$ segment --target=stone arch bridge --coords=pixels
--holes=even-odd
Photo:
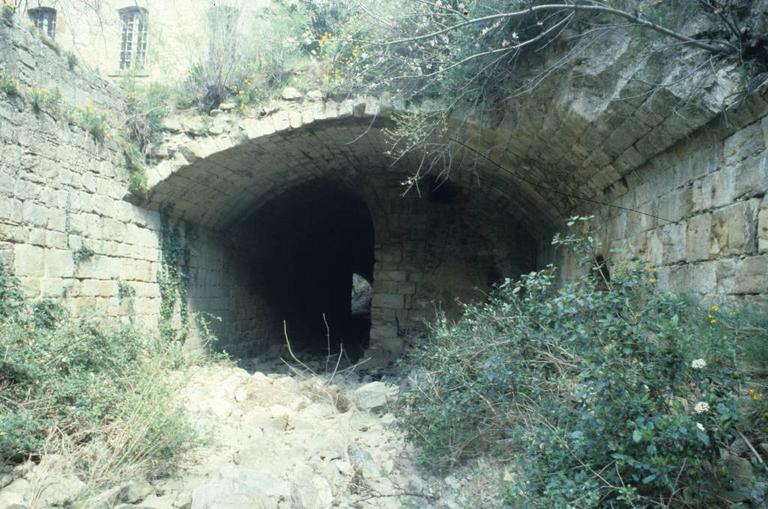
[[[170,238],[182,245],[189,309],[222,318],[214,323],[227,351],[249,355],[283,342],[283,322],[293,342],[325,350],[327,325],[334,343],[344,341],[350,351],[400,352],[407,336],[439,311],[454,316],[465,302],[481,298],[495,282],[557,261],[549,240],[571,213],[591,213],[609,266],[637,255],[656,267],[659,288],[687,292],[705,300],[764,303],[768,294],[768,105],[765,89],[727,107],[739,90],[735,70],[702,68],[691,51],[674,47],[651,53],[639,42],[618,32],[590,47],[580,60],[502,108],[494,117],[467,120],[457,132],[462,141],[490,159],[459,153],[449,183],[423,181],[418,192],[403,193],[402,183],[419,165],[418,155],[392,162],[385,131],[394,113],[414,109],[391,98],[356,97],[334,102],[318,93],[288,96],[269,111],[253,117],[223,111],[213,117],[180,117],[167,120],[162,142],[152,147],[148,197],[126,196],[127,169],[122,148],[110,138],[99,144],[84,128],[45,110],[36,112],[22,98],[0,93],[0,263],[9,263],[30,296],[60,298],[73,311],[156,324],[163,315],[164,246]],[[124,99],[111,84],[68,62],[29,33],[0,23],[0,70],[16,78],[22,90],[58,87],[67,103],[120,112]],[[374,289],[369,323],[350,311],[352,273],[368,279]],[[573,272],[571,259],[560,259],[566,278]],[[700,85],[694,101],[685,77]]]
[[[390,147],[385,133],[393,115],[410,109],[390,98],[359,97],[337,102],[315,94],[282,102],[276,110],[259,118],[231,121],[225,112],[216,116],[203,137],[196,119],[180,119],[169,126],[175,132],[157,152],[164,160],[149,171],[148,208],[173,207],[173,216],[200,227],[207,234],[192,262],[191,301],[197,309],[225,316],[223,337],[236,338],[240,346],[257,349],[283,341],[283,321],[287,321],[289,337],[324,349],[327,325],[335,341],[344,341],[350,351],[368,347],[368,338],[349,315],[352,273],[363,275],[374,286],[369,336],[373,348],[399,352],[407,336],[440,311],[454,317],[464,303],[482,298],[492,285],[556,261],[549,241],[571,213],[596,213],[606,256],[615,260],[640,254],[661,267],[666,282],[681,277],[677,268],[687,257],[673,258],[672,249],[687,251],[688,217],[710,207],[720,183],[690,182],[724,163],[727,129],[687,145],[684,139],[716,120],[716,109],[701,105],[681,111],[674,93],[659,93],[639,102],[619,98],[637,91],[629,81],[615,96],[598,101],[589,90],[557,96],[559,102],[531,100],[526,107],[492,121],[474,122],[463,130],[464,139],[484,156],[464,152],[447,182],[427,179],[406,194],[403,183],[419,167],[421,155],[412,154],[395,162],[385,154]],[[756,221],[760,201],[746,202],[732,212],[748,222],[728,225],[746,229],[751,216]],[[709,251],[711,234],[700,242]],[[687,174],[674,165],[691,167]],[[677,145],[674,155],[663,155]]]

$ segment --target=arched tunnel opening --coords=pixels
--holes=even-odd
[[[368,287],[373,283],[374,261],[374,230],[371,214],[363,198],[344,183],[328,179],[317,179],[291,188],[265,202],[241,224],[237,244],[246,245],[253,280],[249,284],[256,286],[271,309],[271,320],[284,330],[295,350],[318,354],[337,353],[342,345],[350,359],[357,359],[368,346],[371,323],[370,312],[370,290],[366,299],[364,280]]]
[[[549,231],[553,223],[530,192],[485,168],[454,172],[449,179],[424,179],[414,190],[406,185],[417,161],[400,161],[395,167],[381,158],[386,146],[379,130],[371,130],[362,143],[340,143],[357,138],[365,127],[357,119],[330,123],[314,129],[296,129],[214,154],[176,172],[156,184],[152,195],[157,204],[171,202],[179,219],[200,227],[197,236],[191,240],[189,304],[193,311],[216,317],[213,331],[220,340],[215,346],[240,359],[285,357],[286,334],[296,353],[334,354],[343,346],[351,361],[364,356],[375,361],[369,365],[390,363],[423,341],[436,317],[458,318],[470,303],[485,299],[498,283],[537,269],[552,259]]]

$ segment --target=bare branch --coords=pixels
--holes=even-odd
[[[714,44],[707,43],[684,35],[628,12],[614,8],[598,5],[566,4],[545,4],[530,7],[524,10],[495,14],[472,19],[448,27],[444,29],[421,35],[390,41],[382,44],[396,45],[434,38],[470,25],[485,23],[491,21],[521,17],[539,11],[549,11],[556,10],[577,12],[579,11],[604,13],[609,14],[627,19],[637,24],[681,41],[689,45],[715,53],[738,53],[740,49],[725,41],[718,41]]]

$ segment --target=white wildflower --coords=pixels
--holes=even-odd
[[[702,369],[706,367],[706,361],[703,359],[699,358],[692,361],[691,366],[694,369]]]
[[[696,426],[698,430],[703,432],[705,431],[705,427],[700,423],[696,423]]]
[[[704,402],[698,402],[694,407],[694,411],[698,414],[707,413],[710,409],[710,407],[708,403]]]

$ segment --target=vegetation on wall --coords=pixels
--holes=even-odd
[[[412,359],[420,368],[411,389],[402,397],[401,416],[407,436],[419,446],[424,463],[443,470],[477,457],[493,458],[507,469],[506,500],[510,507],[724,507],[733,502],[766,503],[768,478],[759,445],[768,441],[768,420],[765,379],[747,376],[755,354],[745,355],[747,346],[761,350],[763,363],[768,349],[768,323],[752,324],[716,305],[703,308],[690,299],[658,290],[654,270],[637,261],[611,269],[610,274],[595,264],[596,245],[588,235],[556,238],[556,244],[571,246],[592,269],[576,282],[557,288],[554,267],[503,283],[487,302],[468,307],[463,317],[455,323],[439,319],[430,340]]]
[[[180,84],[179,97],[181,106],[194,106],[206,114],[228,100],[235,101],[241,110],[250,104],[257,103],[270,98],[311,68],[311,56],[304,45],[311,39],[309,27],[313,18],[311,9],[302,3],[294,2],[291,6],[278,2],[256,14],[242,13],[236,8],[213,8],[209,13],[209,51],[193,65],[185,80]]]
[[[188,272],[190,253],[185,242],[191,233],[188,225],[183,236],[179,224],[171,224],[171,209],[161,209],[161,266],[157,276],[161,299],[159,327],[162,337],[170,342],[183,342],[186,338],[189,331],[189,323],[188,289],[189,277]]]
[[[32,107],[36,114],[43,111],[47,111],[54,115],[60,114],[62,99],[61,93],[58,87],[57,87],[50,91],[46,89],[37,86],[33,86],[30,91],[29,95]]]
[[[14,277],[0,264],[0,394],[0,464],[19,462],[46,453],[66,452],[74,459],[82,477],[95,485],[115,481],[129,468],[132,473],[164,471],[177,454],[189,446],[194,437],[175,398],[180,381],[169,373],[185,366],[189,361],[182,355],[178,344],[165,342],[150,333],[125,325],[104,323],[87,315],[73,318],[58,304],[52,301],[31,301],[24,298]]]
[[[4,22],[9,25],[13,23],[13,19],[16,11],[15,3],[11,3],[6,0],[3,0],[2,6],[0,9],[0,14]]]
[[[239,112],[272,98],[290,84],[302,89],[319,88],[335,96],[355,92],[388,92],[405,101],[432,101],[432,111],[398,117],[390,134],[394,158],[412,151],[428,151],[412,182],[431,172],[447,173],[460,147],[451,142],[451,135],[467,120],[505,109],[510,101],[536,88],[547,79],[575,64],[586,50],[617,33],[624,33],[647,53],[666,50],[670,43],[697,62],[698,69],[736,63],[742,73],[744,93],[752,92],[766,80],[765,24],[754,20],[751,3],[737,0],[635,0],[540,2],[525,0],[448,0],[432,2],[393,0],[382,2],[321,2],[313,0],[282,0],[256,13],[231,7],[216,7],[209,12],[209,49],[193,67],[176,91],[177,105],[207,113],[230,101]],[[683,79],[691,80],[691,101],[696,101],[696,72]],[[557,54],[545,65],[542,54]],[[647,93],[669,86],[662,81]],[[449,130],[449,118],[460,120]]]
[[[79,268],[81,264],[92,258],[96,254],[93,250],[84,244],[72,252],[73,261],[75,266],[75,268]]]
[[[513,101],[577,64],[585,51],[622,32],[647,55],[667,49],[670,43],[699,70],[731,63],[750,71],[743,90],[748,94],[765,81],[768,63],[766,23],[758,21],[760,7],[748,2],[724,0],[635,0],[542,2],[525,0],[445,0],[430,2],[391,1],[355,3],[347,13],[349,21],[334,24],[322,58],[333,67],[326,76],[342,88],[375,92],[389,91],[405,101],[434,101],[430,113],[400,117],[392,134],[393,156],[398,157],[415,150],[426,150],[430,155],[416,174],[449,171],[457,148],[448,139],[457,128],[448,129],[449,117],[458,123],[504,110]],[[684,77],[691,90],[690,101],[695,101],[700,87],[696,71]],[[649,84],[650,94],[671,85],[663,81]]]

